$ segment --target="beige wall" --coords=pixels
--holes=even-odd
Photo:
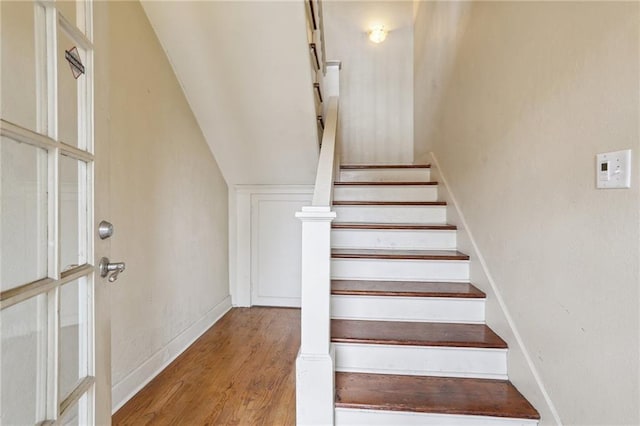
[[[313,88],[311,79],[309,49],[306,36],[305,5],[303,1],[143,1],[143,7],[176,73],[206,139],[217,159],[227,184],[313,184],[318,157],[318,140]]]
[[[451,73],[457,51],[456,47],[466,28],[466,22],[469,18],[472,2],[460,1],[455,2],[433,1],[423,1],[415,0],[414,5],[414,60],[413,64],[414,74],[414,141],[414,160],[418,163],[430,162],[429,154],[433,147],[432,131],[435,127],[435,122]]]
[[[506,329],[510,345],[515,346],[517,358],[510,358],[510,378],[541,410],[545,424],[561,421],[567,425],[638,424],[639,378],[639,174],[639,4],[607,2],[474,2],[472,6],[453,3],[422,3],[416,14],[416,44],[416,152],[422,155],[432,148],[468,225],[463,231],[470,234],[485,262],[488,275],[483,286],[490,294],[488,322],[500,331]],[[624,190],[595,190],[595,153],[633,148],[632,188]],[[445,39],[448,51],[428,48]],[[475,278],[486,274],[476,266]],[[545,390],[553,405],[544,400]]]
[[[116,406],[175,354],[175,342],[182,342],[183,347],[225,307],[229,305],[227,186],[168,61],[139,2],[111,2],[110,7],[110,84],[111,220],[116,228],[111,247],[112,261],[126,261],[127,269],[113,286],[112,301],[112,374]]]
[[[347,163],[413,163],[413,157],[413,44],[412,3],[408,1],[329,1],[323,3],[325,35],[327,59],[343,61],[340,76],[340,137],[342,141],[342,162]],[[368,39],[367,32],[372,24],[378,22],[383,23],[390,32],[386,40],[380,44],[374,44]]]

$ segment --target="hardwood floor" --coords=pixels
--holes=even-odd
[[[112,420],[115,425],[295,425],[295,359],[300,343],[300,310],[294,309],[253,307],[255,308],[234,308],[228,313],[114,415]]]
[[[411,260],[469,260],[469,256],[456,250],[411,250],[389,249],[344,249],[331,249],[332,258],[353,259],[389,259],[400,260],[404,259]]]
[[[393,223],[369,223],[363,222],[359,223],[355,222],[332,222],[331,227],[333,229],[353,229],[376,230],[455,230],[458,228],[454,225],[426,224],[415,224]]]
[[[509,381],[467,378],[387,375],[355,373],[336,373],[336,407],[366,409],[451,414],[473,415],[528,419],[540,419],[539,414],[535,409]]]
[[[409,297],[434,297],[485,298],[485,293],[481,291],[471,284],[462,282],[429,282],[399,281],[380,281],[358,280],[332,280],[331,286],[331,294],[336,295],[390,296]]]
[[[343,170],[376,169],[405,169],[426,168],[430,168],[431,166],[430,164],[416,165],[404,165],[382,164],[358,164],[348,165],[344,164],[339,167]]]
[[[490,348],[503,349],[507,348],[507,344],[494,332],[484,324],[443,323],[390,321],[356,320],[331,319],[331,337],[333,342],[350,343],[400,345],[423,346],[458,347]]]
[[[363,205],[386,206],[443,206],[448,205],[443,201],[379,201],[333,201],[333,206],[356,206]]]
[[[344,182],[334,182],[334,187],[347,186],[363,186],[361,185],[370,186],[435,186],[439,183],[435,181],[406,181],[400,182],[378,181],[346,181]]]

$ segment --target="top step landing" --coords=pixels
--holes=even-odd
[[[401,164],[352,164],[350,165],[342,165],[340,169],[340,182],[427,182],[431,179],[430,172],[430,164],[415,165]]]
[[[352,164],[350,165],[341,165],[341,170],[354,170],[377,169],[422,169],[429,168],[432,166],[429,164],[416,165],[410,164]]]

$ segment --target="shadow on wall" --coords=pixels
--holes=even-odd
[[[419,164],[429,162],[430,158],[429,154],[432,150],[439,110],[449,84],[458,49],[458,45],[466,30],[471,14],[473,3],[464,1],[450,2],[426,1],[428,2],[416,2],[418,6],[415,11],[414,44],[414,141],[414,161]]]

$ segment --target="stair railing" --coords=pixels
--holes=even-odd
[[[330,341],[330,322],[331,244],[330,240],[331,224],[336,215],[332,208],[334,179],[339,171],[339,147],[337,143],[338,117],[338,97],[329,97],[312,202],[311,206],[305,206],[296,215],[302,222],[302,263],[301,286],[301,345],[296,361],[296,412],[298,425],[318,424],[332,425],[334,417],[334,348]]]
[[[312,86],[315,92],[315,105],[317,124],[318,143],[320,144],[324,133],[326,105],[323,101],[324,83],[324,77],[327,70],[324,41],[322,6],[321,0],[305,0],[307,23],[307,39],[309,47],[310,57],[310,67],[312,82]]]

